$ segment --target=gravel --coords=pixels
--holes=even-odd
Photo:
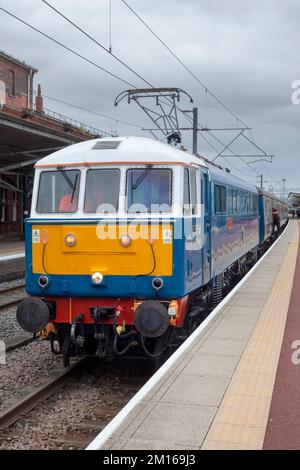
[[[124,360],[108,363],[92,360],[83,371],[78,371],[62,385],[57,390],[54,394],[7,429],[0,432],[0,449],[82,449],[87,445],[138,390],[153,372],[152,366],[144,363]],[[17,401],[28,395],[48,379],[57,375],[63,371],[62,357],[53,355],[50,349],[50,342],[40,338],[22,347],[6,354],[6,365],[0,365],[0,412],[10,407]],[[0,339],[5,340],[10,337],[25,334],[16,321],[16,305],[0,312]],[[22,286],[23,278],[15,281],[0,283],[0,291],[12,287]],[[2,295],[3,302],[11,300],[12,293],[6,296]]]
[[[117,367],[115,363],[104,363],[92,361],[95,365],[86,368],[87,372],[79,372],[58,389],[53,395],[8,429],[0,432],[0,449],[83,449],[91,441],[153,373],[153,369],[139,363],[129,366],[125,362]]]
[[[12,306],[4,309],[0,311],[0,340],[4,340],[10,337],[24,334],[24,332],[17,322],[16,317],[16,306]],[[12,301],[19,299],[24,298],[24,290],[13,292],[7,293],[7,295],[1,292],[7,289],[22,286],[24,283],[24,279],[19,279],[14,281],[0,283],[0,305]]]
[[[25,346],[8,353],[6,356],[6,365],[0,365],[0,410],[6,408],[15,401],[27,395],[35,387],[39,385],[46,379],[64,370],[61,356],[56,356],[51,353],[49,341],[39,339]]]
[[[0,339],[3,340],[7,339],[7,338],[24,334],[24,330],[21,328],[16,319],[16,306],[14,306],[9,308],[4,311],[0,311]]]

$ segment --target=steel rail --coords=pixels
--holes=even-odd
[[[9,408],[0,413],[0,430],[4,430],[20,419],[24,415],[38,406],[42,400],[44,400],[50,396],[56,391],[57,387],[63,383],[68,377],[86,361],[86,358],[83,358],[53,378],[50,379],[44,384]]]

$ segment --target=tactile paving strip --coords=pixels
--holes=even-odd
[[[283,263],[246,348],[219,408],[214,420],[203,444],[201,449],[245,449],[262,449],[264,442],[276,374],[283,338],[295,271],[299,238],[299,225],[295,224],[293,236]]]

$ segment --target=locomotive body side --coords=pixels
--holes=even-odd
[[[259,243],[259,234],[258,230],[259,224],[258,198],[256,188],[223,171],[218,171],[215,169],[210,169],[211,173],[211,222],[212,230],[211,234],[212,242],[212,277],[219,275],[238,260],[243,257],[248,253],[256,250]]]
[[[19,305],[17,314],[20,325],[29,331],[36,332],[50,322],[53,326],[51,337],[52,350],[63,354],[66,365],[71,355],[90,353],[103,357],[135,351],[154,357],[160,356],[168,344],[174,342],[174,333],[181,337],[192,332],[211,310],[212,300],[225,292],[227,288],[255,262],[262,229],[259,225],[258,196],[256,188],[202,160],[166,145],[146,139],[129,137],[96,140],[74,145],[48,156],[36,164],[31,216],[26,222],[26,289],[30,297]]]

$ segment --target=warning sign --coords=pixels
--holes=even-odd
[[[166,230],[163,230],[163,243],[166,244],[171,244],[172,240],[172,231],[168,229],[164,229]]]
[[[34,229],[32,233],[32,243],[40,243],[40,230],[38,229]]]

